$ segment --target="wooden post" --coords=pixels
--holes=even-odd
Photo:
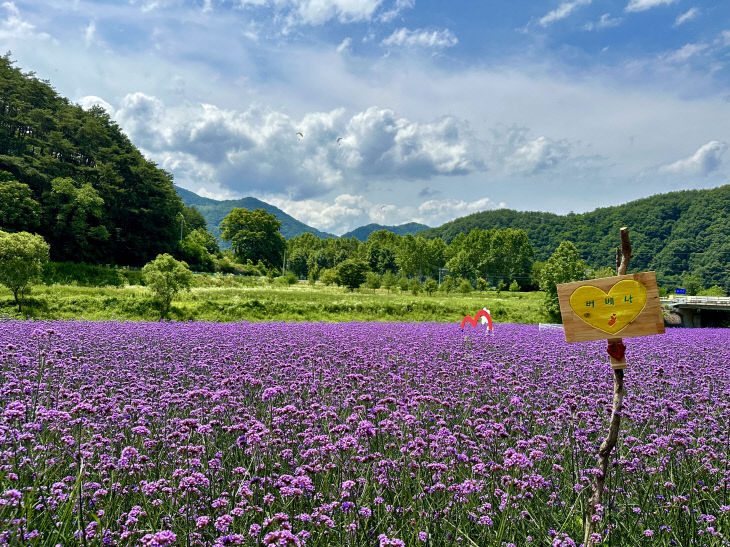
[[[594,519],[597,515],[596,506],[602,504],[602,497],[605,486],[606,476],[611,453],[617,442],[620,425],[624,390],[624,371],[626,363],[623,353],[624,346],[621,338],[608,339],[609,348],[623,348],[620,352],[620,359],[616,359],[612,354],[610,358],[614,374],[613,405],[608,435],[604,440],[599,448],[598,457],[599,474],[594,475],[592,491],[586,512],[584,527],[585,532],[584,547],[594,547],[596,543],[591,537],[595,531],[595,523]],[[631,246],[627,228],[623,226],[620,230],[621,244],[620,255],[618,247],[616,253],[617,275],[625,275],[631,258]]]

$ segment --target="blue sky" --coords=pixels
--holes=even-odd
[[[452,1],[392,0],[256,0],[0,1],[0,51],[10,51],[18,66],[51,81],[58,92],[85,107],[101,103],[146,156],[174,174],[177,185],[214,198],[255,196],[320,229],[339,233],[369,222],[392,224],[413,221],[436,225],[465,214],[496,207],[559,212],[584,211],[662,192],[727,184],[730,173],[730,3],[683,0]]]

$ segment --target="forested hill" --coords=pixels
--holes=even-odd
[[[186,206],[194,206],[202,214],[206,221],[208,230],[220,239],[220,223],[223,219],[234,208],[243,208],[251,210],[258,209],[263,209],[272,214],[282,223],[280,230],[281,234],[287,239],[293,238],[303,233],[308,232],[322,239],[337,237],[335,235],[320,231],[292,217],[277,207],[252,197],[248,197],[236,200],[216,200],[203,197],[177,186],[175,188]]]
[[[102,108],[95,107],[87,111],[59,96],[49,84],[19,70],[7,55],[0,58],[0,230],[39,232],[50,243],[52,259],[97,263],[142,264],[159,253],[171,251],[175,247],[179,213],[183,212],[183,205],[172,185],[172,176],[145,159]]]
[[[395,225],[389,226],[372,223],[355,229],[342,235],[341,238],[348,238],[353,237],[361,241],[366,241],[371,233],[382,230],[386,230],[398,235],[416,234],[429,228],[427,225],[414,222],[411,222],[400,225]]]
[[[667,276],[693,272],[703,279],[705,286],[717,285],[726,286],[730,277],[730,184],[713,189],[682,191],[656,195],[617,206],[602,208],[583,214],[558,215],[540,212],[520,212],[506,209],[478,212],[421,233],[426,237],[441,237],[448,242],[460,233],[467,233],[474,228],[519,228],[525,230],[535,250],[537,260],[546,260],[563,240],[573,241],[589,264],[596,266],[612,266],[620,226],[629,226],[634,255],[631,264],[631,271],[655,270]]]

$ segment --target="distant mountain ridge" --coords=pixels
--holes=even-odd
[[[656,195],[615,206],[599,208],[586,213],[561,215],[543,212],[524,212],[506,209],[483,211],[459,218],[421,233],[426,238],[441,237],[448,243],[460,234],[468,234],[473,228],[490,229],[512,228],[525,230],[534,249],[536,260],[546,260],[563,240],[571,240],[591,267],[605,266],[614,267],[614,253],[619,240],[619,228],[628,226],[633,249],[630,272],[653,270],[665,277],[678,277],[684,272],[691,272],[701,277],[705,286],[719,285],[730,292],[730,184],[716,188],[679,191]]]
[[[275,206],[252,197],[248,197],[234,200],[216,200],[200,196],[191,191],[182,188],[176,185],[175,188],[186,206],[193,206],[200,211],[206,221],[208,230],[220,240],[220,230],[219,226],[221,222],[233,208],[258,209],[264,209],[269,213],[275,215],[278,220],[282,222],[281,233],[286,239],[290,239],[308,231],[321,239],[336,238],[334,234],[320,231],[294,218]]]
[[[342,235],[341,238],[348,238],[353,237],[361,241],[366,241],[369,236],[372,232],[383,230],[387,230],[396,234],[397,235],[415,234],[430,228],[430,227],[424,224],[414,222],[410,222],[399,225],[382,225],[374,223],[359,227]]]

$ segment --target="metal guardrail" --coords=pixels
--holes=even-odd
[[[691,304],[705,305],[730,306],[730,297],[697,296],[681,296],[683,297],[663,300],[663,302],[675,305],[686,304],[693,305]]]

